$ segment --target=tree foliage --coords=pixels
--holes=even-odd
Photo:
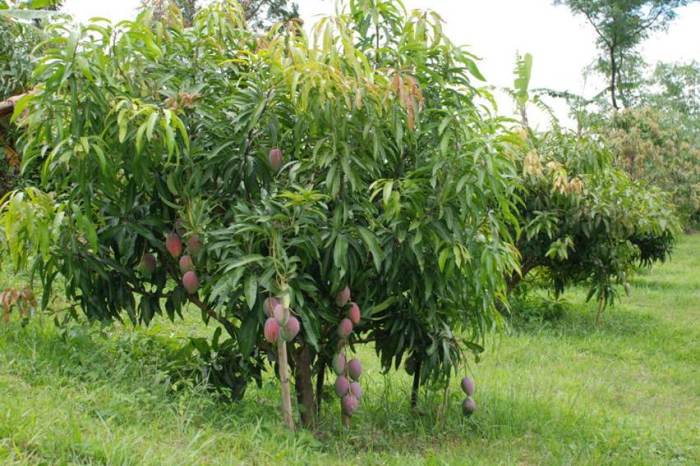
[[[589,299],[595,296],[602,308],[614,300],[618,284],[626,286],[630,274],[639,266],[648,266],[669,256],[678,228],[673,208],[667,195],[644,182],[634,181],[624,172],[612,166],[612,152],[601,143],[590,137],[554,131],[538,135],[530,133],[522,150],[519,160],[522,176],[522,191],[517,193],[523,201],[520,209],[521,231],[517,244],[522,257],[522,272],[512,278],[511,285],[517,284],[522,276],[536,269],[544,271],[553,291],[558,295],[569,285],[586,285],[589,289]]]
[[[586,108],[581,109],[579,121],[583,123],[582,128],[605,140],[613,152],[615,165],[624,170],[635,180],[643,180],[670,193],[684,227],[692,230],[700,220],[700,115],[700,68],[696,62],[685,64],[671,64],[659,63],[654,70],[645,77],[638,91],[637,106],[609,115]]]
[[[618,98],[622,100],[622,104],[628,106],[626,90],[638,84],[636,72],[639,68],[640,57],[637,52],[637,46],[653,32],[666,28],[675,17],[677,8],[692,2],[694,0],[555,0],[554,4],[564,4],[574,13],[584,16],[593,27],[597,35],[597,45],[600,51],[597,68],[608,77],[611,102],[614,109],[620,108]]]
[[[605,306],[614,301],[618,284],[626,287],[629,274],[638,266],[648,266],[669,256],[678,227],[675,215],[668,196],[645,182],[635,181],[613,165],[614,156],[608,140],[584,133],[571,134],[554,124],[552,129],[538,134],[529,128],[524,116],[520,135],[514,141],[515,158],[521,177],[515,196],[521,200],[518,211],[517,247],[521,256],[521,269],[509,279],[509,288],[514,289],[526,275],[535,269],[544,272],[552,290],[559,295],[568,285],[586,285],[589,289],[588,300],[595,296],[599,304],[598,320]],[[525,68],[521,59],[516,67],[513,95],[521,115],[526,115],[526,106],[530,104],[528,86],[532,59]]]
[[[695,137],[700,146],[700,62],[692,61],[688,63],[658,63],[654,70],[647,90],[644,95],[643,104],[652,107],[665,114],[685,131]]]
[[[442,21],[433,13],[406,13],[399,2],[350,0],[340,16],[321,20],[310,39],[301,30],[276,27],[263,35],[246,26],[244,8],[232,1],[215,2],[196,15],[191,29],[176,22],[153,22],[148,13],[114,26],[100,20],[78,27],[57,23],[36,72],[37,90],[19,102],[14,116],[24,129],[23,171],[39,176],[36,185],[12,194],[1,207],[2,243],[18,268],[30,265],[43,284],[45,305],[58,275],[65,279],[65,293],[93,320],[125,319],[146,325],[162,313],[173,320],[196,304],[204,320],[215,319],[227,330],[243,381],[254,377],[264,359],[276,359],[262,335],[264,297],[285,295],[303,328],[291,350],[298,391],[309,394],[312,363],[321,377],[337,345],[335,292],[349,284],[364,316],[350,344],[374,340],[386,370],[410,355],[421,357],[423,380],[445,380],[468,351],[479,352],[484,336],[501,321],[496,305],[505,299],[505,279],[518,265],[509,237],[513,221],[513,168],[499,124],[481,104],[491,97],[474,83],[482,78],[471,54],[449,42],[442,32]],[[192,254],[202,288],[195,294],[185,292],[175,260],[165,251],[164,236],[172,232],[203,239],[203,251]],[[145,253],[157,255],[157,267],[148,275],[138,267]],[[284,163],[278,170],[267,158],[272,147],[283,150]],[[315,409],[305,404],[307,422]]]
[[[44,0],[24,1],[10,1],[0,0],[0,104],[29,90],[34,63],[32,59],[32,51],[45,38],[42,28],[45,23],[46,13],[38,9],[55,10],[60,6],[60,2]],[[19,166],[19,156],[15,148],[15,143],[20,134],[10,123],[5,111],[0,110],[0,198],[17,183],[17,170]]]
[[[45,13],[39,10],[56,10],[60,7],[62,2],[55,0],[26,0],[22,1],[0,0],[0,101],[23,92],[27,90],[32,73],[31,54],[32,50],[43,38],[41,28],[44,23],[41,19],[47,17]]]
[[[245,20],[249,26],[258,29],[266,29],[279,22],[286,22],[299,18],[298,5],[290,0],[244,0],[239,3],[244,11]],[[169,12],[181,15],[184,23],[188,27],[192,25],[196,14],[207,1],[195,0],[142,0],[141,4],[143,8],[149,8],[153,10],[154,20],[160,20],[166,17]]]
[[[683,224],[690,228],[700,223],[700,135],[687,126],[687,119],[670,108],[665,112],[651,107],[644,107],[636,109],[628,109],[613,116],[609,122],[598,127],[597,131],[609,141],[616,153],[616,163],[635,179],[644,180],[670,193],[676,205]],[[679,105],[688,106],[689,102],[683,101]]]

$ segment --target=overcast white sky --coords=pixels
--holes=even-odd
[[[590,96],[599,91],[604,84],[600,81],[585,83],[582,74],[582,69],[591,63],[595,55],[594,32],[582,17],[574,17],[564,6],[554,7],[551,0],[404,0],[408,9],[432,9],[439,13],[446,22],[445,30],[455,43],[469,45],[472,52],[483,58],[480,68],[490,84],[501,87],[511,85],[516,51],[533,53],[534,67],[531,87],[545,87],[569,91]],[[658,33],[643,44],[643,54],[647,62],[700,60],[700,2],[679,10],[679,16],[668,32]],[[81,21],[97,16],[118,20],[132,18],[140,0],[66,0],[64,9]],[[303,18],[307,25],[315,22],[315,17],[333,13],[335,6],[335,0],[298,0]],[[512,105],[503,98],[500,113],[511,113]],[[535,121],[544,119],[535,115]],[[564,113],[563,106],[559,110]]]

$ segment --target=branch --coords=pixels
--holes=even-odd
[[[19,94],[8,99],[4,101],[0,101],[0,118],[5,116],[10,115],[14,112],[15,105],[17,101],[27,94]]]
[[[195,295],[188,295],[188,301],[196,306],[210,317],[218,321],[232,338],[237,338],[237,329],[232,323],[223,317],[220,316],[205,303],[200,299],[198,295],[194,294]],[[165,265],[167,271],[176,282],[179,280],[178,273],[171,263],[167,262]]]
[[[639,34],[644,30],[649,28],[653,26],[653,25],[659,18],[663,12],[663,7],[660,7],[660,8],[657,13],[653,17],[646,21],[647,22],[642,21],[640,27],[634,30],[632,34],[635,35]]]
[[[263,2],[259,1],[256,6],[252,9],[250,10],[246,9],[245,14],[246,21],[251,21],[258,13],[258,12],[262,6]],[[249,3],[248,8],[252,7],[251,3],[250,5]]]
[[[215,312],[196,295],[190,295],[188,298],[190,302],[198,307],[210,317],[216,320],[224,327],[231,337],[236,338],[237,336],[236,328],[231,322],[224,318],[220,316]]]
[[[587,11],[582,11],[584,15],[585,15],[589,22],[594,28],[596,32],[606,45],[607,47],[612,48],[613,46],[603,34],[596,24],[593,19]]]

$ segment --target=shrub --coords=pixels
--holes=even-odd
[[[519,211],[520,228],[517,245],[522,257],[520,272],[511,276],[510,287],[514,288],[524,276],[535,269],[545,270],[551,288],[558,296],[568,285],[581,284],[589,288],[588,300],[595,296],[600,306],[598,316],[605,306],[614,301],[617,291],[616,284],[627,286],[628,275],[638,266],[646,266],[667,259],[679,227],[670,199],[666,194],[642,181],[634,181],[622,171],[613,167],[611,153],[604,143],[592,137],[576,135],[556,130],[541,134],[529,133],[521,139],[518,160],[522,175],[522,187],[517,194],[522,202]]]

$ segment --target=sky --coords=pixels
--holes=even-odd
[[[533,54],[534,60],[531,88],[551,88],[588,96],[598,93],[605,85],[601,78],[584,79],[582,70],[593,62],[596,55],[594,31],[584,18],[573,16],[565,6],[553,6],[551,0],[404,0],[407,9],[433,9],[445,20],[444,30],[454,43],[468,46],[472,53],[481,58],[480,67],[489,84],[499,88],[512,85],[516,52]],[[642,45],[642,55],[648,63],[665,62],[685,62],[700,59],[700,2],[678,9],[679,16],[671,25],[669,31],[656,33]],[[95,16],[105,17],[114,21],[134,17],[139,0],[66,0],[64,9],[81,22]],[[335,11],[335,0],[297,0],[301,15],[307,25],[313,24],[320,16],[331,14]],[[513,106],[502,94],[498,99],[501,114],[512,114]],[[554,103],[557,114],[566,124],[573,124],[567,117],[565,105]],[[535,124],[545,125],[546,117],[536,112],[531,117]]]

